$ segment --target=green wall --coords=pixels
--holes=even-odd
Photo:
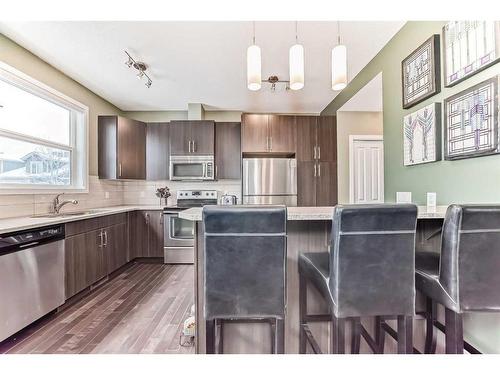
[[[500,74],[500,62],[449,89],[442,85],[440,93],[407,110],[402,109],[401,61],[433,34],[440,34],[445,22],[423,22],[415,21],[407,23],[379,53],[322,112],[321,115],[332,115],[346,102],[380,72],[383,72],[383,102],[385,190],[385,202],[395,202],[396,191],[411,191],[414,203],[426,204],[426,192],[437,192],[438,205],[446,205],[452,203],[488,203],[500,201],[500,155],[452,161],[444,161],[407,167],[403,167],[403,145],[402,120],[405,115],[434,102],[442,102],[446,98],[490,77]]]

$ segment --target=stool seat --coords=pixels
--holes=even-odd
[[[329,287],[329,252],[312,252],[310,253],[301,253],[299,257],[299,270],[320,292],[330,303],[333,303]]]
[[[438,301],[446,307],[455,311],[458,311],[458,305],[444,288],[440,281],[439,276],[440,254],[435,252],[425,251],[420,251],[415,253],[415,278],[416,288],[432,299]]]

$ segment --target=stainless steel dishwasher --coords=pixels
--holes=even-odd
[[[54,226],[0,235],[0,342],[61,305],[65,302],[64,225]]]

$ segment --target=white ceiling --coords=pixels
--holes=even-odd
[[[339,111],[360,111],[381,112],[383,109],[383,88],[382,73],[380,73],[376,76],[362,88],[339,109]]]
[[[206,110],[232,110],[254,112],[295,113],[318,113],[337,95],[330,87],[330,49],[336,44],[337,22],[298,22],[298,37],[305,49],[305,88],[299,91],[276,90],[273,94],[265,84],[259,92],[251,92],[246,87],[246,50],[252,40],[252,22],[71,22],[0,22],[0,32],[123,110],[187,110],[187,103],[204,103]],[[351,79],[367,64],[402,26],[405,22],[354,22],[341,22],[341,36],[348,49],[348,70]],[[256,43],[262,48],[262,76],[276,75],[284,79],[288,79],[288,50],[295,40],[295,23],[282,21],[272,22],[256,22]],[[153,84],[148,90],[124,64],[126,60],[125,49],[134,57],[147,63]]]

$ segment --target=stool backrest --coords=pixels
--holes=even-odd
[[[376,204],[374,205],[351,205],[337,206],[334,213],[330,257],[330,288],[333,298],[337,302],[336,313],[338,317],[384,315],[414,315],[415,285],[414,277],[415,267],[415,240],[417,209],[416,205],[396,204]]]
[[[285,307],[286,231],[287,212],[285,206],[204,206],[203,211],[204,234],[204,314],[206,319],[223,318],[249,318],[284,317]]]
[[[452,299],[457,302],[461,311],[477,311],[500,310],[500,205],[452,205],[448,207],[443,227],[439,277],[441,284]]]

